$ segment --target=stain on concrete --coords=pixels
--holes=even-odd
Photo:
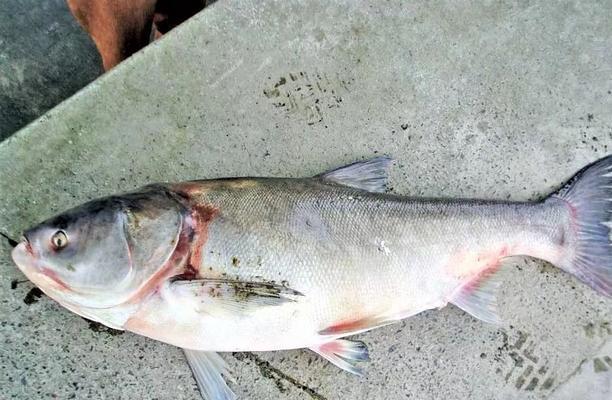
[[[123,331],[110,328],[100,323],[83,318],[88,324],[88,328],[92,331],[98,333],[105,333],[111,336],[116,336],[121,335],[125,332]]]
[[[477,128],[479,131],[484,133],[485,132],[489,130],[489,125],[487,121],[481,121],[477,123]]]
[[[10,285],[12,290],[13,290],[17,289],[18,285],[22,284],[23,283],[30,282],[27,280],[21,280],[13,279]]]
[[[8,242],[11,247],[14,247],[18,245],[18,242],[2,232],[0,232],[0,236],[4,237]]]
[[[609,368],[604,361],[604,359],[600,358],[594,358],[593,361],[593,368],[595,373],[608,372]]]
[[[284,383],[287,383],[301,390],[312,399],[319,400],[327,400],[326,398],[311,388],[300,382],[296,379],[290,376],[274,367],[268,362],[251,353],[233,353],[234,358],[240,361],[250,361],[256,364],[263,376],[273,381],[280,392],[286,393],[287,389]]]
[[[587,338],[593,338],[597,337],[602,338],[607,336],[612,335],[612,324],[607,321],[600,322],[590,322],[582,327]]]
[[[544,391],[552,389],[555,379],[555,375],[548,364],[548,361],[540,353],[539,347],[536,341],[532,339],[530,334],[520,330],[507,332],[499,332],[502,336],[502,345],[498,347],[494,359],[505,366],[496,368],[497,373],[503,375],[506,383],[512,383],[517,390],[533,391],[537,389]],[[515,337],[513,343],[510,339],[510,336]]]
[[[527,386],[526,385],[525,391],[532,391],[537,387],[538,383],[538,379],[537,377],[533,377],[532,379]]]
[[[544,390],[549,390],[552,388],[555,381],[555,379],[551,377],[548,377],[543,383],[541,387]]]
[[[344,78],[338,74],[332,74],[320,72],[302,72],[289,73],[279,78],[270,86],[264,88],[263,93],[272,103],[276,107],[282,109],[289,115],[295,115],[305,120],[308,126],[322,122],[330,109],[340,107],[346,95],[350,93],[350,86],[354,83],[354,78]]]
[[[39,288],[35,287],[34,287],[27,293],[23,300],[23,301],[26,305],[30,305],[37,302],[42,297],[43,293]]]

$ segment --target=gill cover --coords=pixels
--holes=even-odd
[[[169,265],[170,260],[179,242],[183,226],[184,217],[187,213],[185,207],[166,191],[154,185],[148,192],[129,194],[122,198],[123,210],[126,217],[124,228],[131,259],[129,272],[123,282],[123,289],[129,293],[133,294],[163,269],[173,269],[176,265]]]
[[[24,233],[33,251],[35,262],[42,272],[52,274],[68,288],[61,296],[66,301],[82,307],[97,308],[108,308],[124,303],[137,294],[160,270],[172,267],[167,265],[177,245],[182,228],[184,207],[160,187],[152,186],[137,192],[94,200],[51,219]],[[62,233],[59,237],[68,240],[61,249],[56,247],[58,231]]]

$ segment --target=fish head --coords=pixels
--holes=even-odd
[[[162,191],[150,190],[94,200],[49,219],[24,232],[23,239],[13,250],[12,256],[19,269],[35,284],[49,296],[72,310],[82,308],[109,308],[122,304],[136,296],[161,269],[167,268],[177,245],[183,221],[181,204]]]

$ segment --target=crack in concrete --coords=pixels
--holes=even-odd
[[[300,382],[294,378],[286,374],[274,367],[268,362],[251,353],[232,353],[233,357],[240,361],[247,359],[254,362],[258,367],[262,375],[263,376],[274,381],[279,391],[286,392],[286,388],[282,384],[281,380],[285,381],[309,395],[312,399],[319,400],[327,400],[326,398],[311,388]]]

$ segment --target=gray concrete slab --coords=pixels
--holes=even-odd
[[[93,43],[70,13],[65,0],[1,0],[0,5],[0,141],[15,132],[92,81],[102,73],[101,61]]]
[[[587,163],[609,153],[612,142],[612,2],[522,2],[518,4],[448,2],[432,4],[358,1],[317,2],[235,0],[219,2],[132,58],[0,145],[0,231],[16,236],[31,223],[82,201],[152,182],[228,176],[308,176],[334,166],[381,153],[397,158],[391,173],[394,192],[419,196],[474,197],[525,200],[545,195]],[[370,346],[372,358],[364,378],[351,377],[307,351],[225,354],[238,381],[232,386],[241,398],[465,399],[572,399],[585,392],[590,399],[609,399],[612,371],[609,361],[612,336],[612,303],[553,267],[529,260],[518,261],[502,291],[503,327],[487,325],[453,307],[431,312],[359,336]],[[45,298],[36,299],[28,282],[11,287],[11,281],[25,279],[10,262],[8,245],[2,242],[0,255],[0,385],[6,398],[198,398],[194,381],[178,349],[128,333],[118,335],[84,321]]]

